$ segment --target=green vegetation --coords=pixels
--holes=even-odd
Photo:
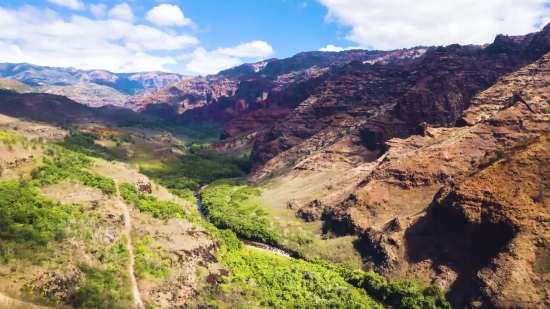
[[[237,187],[232,186],[223,181],[219,181],[211,184],[200,192],[202,199],[202,206],[206,216],[212,224],[219,228],[232,230],[240,237],[261,242],[275,246],[279,246],[281,242],[280,237],[276,231],[271,228],[269,221],[265,218],[267,214],[262,208],[255,204],[246,202],[253,196],[260,196],[259,190],[249,187],[245,185]]]
[[[359,270],[350,269],[342,266],[331,264],[330,262],[319,260],[313,260],[312,262],[319,265],[323,265],[327,269],[339,273],[341,277],[354,286],[363,288],[366,292],[385,304],[397,309],[422,308],[451,308],[449,303],[445,299],[441,290],[438,285],[432,285],[422,291],[416,284],[409,281],[398,281],[388,282],[385,277],[379,275],[372,271],[366,272]]]
[[[121,196],[126,202],[130,203],[143,212],[151,213],[156,218],[166,219],[173,218],[184,218],[192,222],[200,220],[200,217],[196,211],[188,212],[180,205],[175,203],[164,201],[159,201],[156,197],[140,193],[134,185],[129,183],[124,183],[119,186]]]
[[[85,276],[85,280],[81,284],[79,289],[75,296],[74,305],[77,308],[97,308],[102,309],[121,308],[129,308],[129,302],[132,298],[131,292],[131,288],[127,277],[122,278],[112,271],[105,271],[85,265],[80,267]]]
[[[13,259],[27,259],[37,263],[47,258],[47,255],[39,254],[41,252],[47,252],[51,249],[47,245],[53,240],[60,242],[70,236],[68,230],[71,225],[71,221],[82,216],[82,209],[74,206],[55,203],[49,199],[40,195],[40,191],[24,180],[17,181],[16,180],[0,182],[0,238],[0,255],[2,263],[8,263]]]
[[[250,164],[248,159],[243,157],[235,157],[219,154],[214,151],[205,148],[199,145],[191,145],[188,153],[179,157],[181,164],[173,164],[165,163],[161,168],[155,167],[140,167],[140,171],[149,177],[156,180],[162,185],[170,189],[181,190],[185,189],[192,190],[196,189],[200,183],[208,183],[218,179],[242,177],[246,175],[250,169]]]
[[[249,239],[279,247],[290,244],[296,249],[311,247],[318,251],[325,249],[303,234],[283,231],[279,224],[269,220],[268,214],[257,201],[260,191],[244,184],[241,179],[222,179],[246,176],[250,168],[247,158],[223,156],[198,145],[191,145],[189,152],[179,157],[183,164],[144,159],[136,148],[136,160],[143,160],[139,170],[158,183],[169,188],[171,192],[187,200],[193,200],[192,191],[203,183],[213,182],[200,192],[203,209],[209,222],[203,221],[196,210],[187,210],[178,204],[159,200],[155,197],[138,192],[134,185],[127,183],[120,184],[121,197],[141,211],[160,219],[181,218],[202,225],[211,236],[222,245],[217,253],[219,260],[230,272],[220,277],[217,285],[206,285],[197,298],[197,305],[207,304],[213,308],[228,307],[305,308],[383,308],[381,304],[395,308],[449,308],[438,288],[433,286],[423,290],[411,282],[403,281],[388,282],[385,278],[373,272],[364,272],[301,254],[310,261],[279,257],[272,254],[247,249],[237,237]],[[0,204],[0,250],[2,259],[7,262],[15,258],[30,258],[31,252],[46,250],[52,242],[60,242],[73,235],[85,240],[89,252],[95,255],[102,264],[96,268],[80,264],[83,275],[73,305],[82,308],[126,308],[131,296],[126,269],[129,259],[125,236],[108,247],[101,246],[91,249],[97,236],[91,230],[81,231],[77,227],[69,229],[70,225],[79,225],[85,220],[93,221],[96,214],[85,214],[83,208],[58,204],[42,197],[34,186],[57,183],[65,179],[81,182],[88,186],[99,188],[107,194],[116,194],[116,188],[112,179],[97,175],[86,169],[94,162],[85,155],[116,159],[116,153],[94,142],[96,134],[78,133],[69,136],[59,145],[44,146],[45,157],[42,165],[31,172],[33,181],[20,180],[0,183],[0,196],[8,196]],[[165,258],[161,248],[152,245],[152,237],[135,240],[135,272],[138,277],[155,280],[170,278],[173,261]],[[9,136],[9,144],[26,143],[22,140],[13,141]],[[198,271],[198,278],[206,278],[203,271]]]
[[[217,140],[224,124],[212,124],[190,125],[185,125],[181,123],[168,120],[157,120],[157,121],[148,123],[135,121],[124,121],[117,124],[118,127],[137,127],[151,129],[161,129],[170,132],[181,140],[186,141],[192,141],[207,142],[211,140]]]
[[[114,182],[111,178],[104,177],[84,169],[91,165],[92,161],[84,155],[66,150],[60,147],[50,145],[45,148],[45,157],[43,160],[44,165],[32,170],[31,176],[39,185],[54,184],[67,179],[79,181],[88,186],[101,189],[105,194],[112,195],[116,193],[116,187]]]
[[[153,239],[149,236],[136,240],[135,254],[136,254],[134,270],[135,268],[135,274],[139,277],[145,278],[149,277],[156,278],[167,278],[170,274],[171,259],[162,259],[162,253],[155,250],[151,250],[149,246]]]
[[[127,132],[121,132],[118,134],[114,134],[106,132],[96,132],[82,131],[76,127],[71,127],[70,130],[71,134],[66,136],[64,140],[58,143],[62,147],[72,151],[84,154],[89,156],[103,158],[108,160],[120,158],[118,154],[112,150],[93,141],[100,140],[110,140],[114,142],[119,146],[125,143],[132,143],[134,138]]]
[[[207,304],[213,308],[222,308],[228,304],[238,307],[245,306],[272,308],[309,308],[313,305],[317,308],[384,308],[369,297],[373,297],[383,305],[401,309],[410,308],[450,308],[438,286],[433,285],[421,291],[414,283],[406,281],[389,282],[382,276],[371,271],[367,272],[336,265],[319,259],[308,261],[279,257],[273,254],[243,248],[242,244],[231,231],[227,231],[230,244],[223,238],[222,243],[223,264],[230,270],[229,276],[218,278],[219,285],[214,288],[207,286],[199,294],[195,305]]]
[[[260,252],[256,250],[241,250],[239,251],[229,251],[224,260],[225,265],[231,270],[229,276],[221,278],[220,283],[216,290],[211,292],[215,298],[230,302],[247,300],[250,307],[281,308],[383,308],[363,291],[354,287],[345,281],[337,272],[331,271],[323,266],[304,261],[279,257],[272,254]],[[239,299],[232,299],[237,295]]]

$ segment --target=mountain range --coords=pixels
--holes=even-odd
[[[285,59],[269,59],[239,66],[206,76],[187,76],[158,72],[118,74],[100,70],[83,71],[72,68],[54,68],[23,64],[0,64],[0,114],[30,121],[124,126],[139,142],[155,144],[153,152],[134,155],[146,146],[118,143],[106,153],[140,164],[140,172],[148,172],[174,192],[192,200],[203,192],[208,216],[215,216],[215,207],[227,206],[221,214],[241,205],[251,188],[222,181],[205,190],[203,184],[216,179],[241,176],[261,188],[253,201],[269,205],[266,214],[249,205],[231,221],[222,215],[210,221],[241,236],[250,234],[231,224],[245,218],[260,218],[254,223],[282,227],[282,241],[270,242],[309,261],[320,255],[331,260],[340,247],[325,252],[309,244],[327,240],[339,240],[341,248],[355,248],[362,258],[362,269],[373,269],[390,280],[408,278],[441,287],[453,308],[533,308],[550,306],[550,246],[548,201],[545,192],[549,186],[550,105],[550,24],[537,32],[521,36],[497,35],[491,44],[420,47],[390,51],[352,50],[337,52],[304,52]],[[190,128],[205,128],[219,125],[216,142],[181,148],[172,135]],[[268,239],[274,230],[267,228],[253,241]],[[239,155],[228,159],[210,150]],[[219,173],[225,177],[202,178],[205,173]],[[309,235],[310,230],[316,230],[310,241],[295,235]],[[200,172],[187,169],[200,161]],[[151,163],[147,161],[160,153],[163,157]],[[196,192],[185,195],[181,192],[188,187]],[[371,294],[374,288],[365,284],[362,288]],[[376,300],[393,301],[386,294]],[[238,162],[238,168],[226,166]],[[212,165],[220,159],[222,166]],[[161,166],[169,170],[162,175]]]

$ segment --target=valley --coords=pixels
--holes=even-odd
[[[215,74],[194,77],[162,72],[122,73],[43,67],[26,64],[0,64],[0,247],[0,306],[15,308],[497,308],[542,308],[550,306],[548,211],[547,191],[550,185],[550,24],[537,32],[521,36],[498,35],[492,44],[419,47],[392,51],[348,50],[337,52],[305,52],[286,59],[269,59],[234,67]]]

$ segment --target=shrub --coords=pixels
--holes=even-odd
[[[274,230],[270,228],[270,224],[265,217],[265,213],[256,205],[250,202],[250,198],[261,194],[258,190],[247,186],[233,187],[231,185],[221,182],[211,184],[200,192],[203,210],[209,221],[217,227],[223,229],[231,229],[240,237],[265,243],[275,246],[279,246],[281,241],[279,236]]]
[[[91,164],[92,161],[84,155],[68,151],[58,147],[52,146],[46,149],[45,153],[53,159],[44,158],[42,166],[36,168],[31,171],[31,177],[40,185],[53,184],[58,183],[63,180],[70,179],[83,182],[85,185],[101,189],[105,194],[112,195],[116,193],[116,187],[113,180],[83,169]]]
[[[196,214],[189,214],[183,209],[181,205],[165,201],[159,201],[156,197],[140,193],[133,184],[128,183],[124,183],[119,186],[121,196],[122,196],[125,201],[132,204],[141,211],[144,212],[151,213],[156,218],[164,219],[175,218],[185,218],[191,221],[197,221],[201,218]]]

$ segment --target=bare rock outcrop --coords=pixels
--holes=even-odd
[[[152,186],[149,180],[145,178],[141,179],[140,179],[135,182],[135,185],[139,192],[149,194],[153,193],[152,192]]]

